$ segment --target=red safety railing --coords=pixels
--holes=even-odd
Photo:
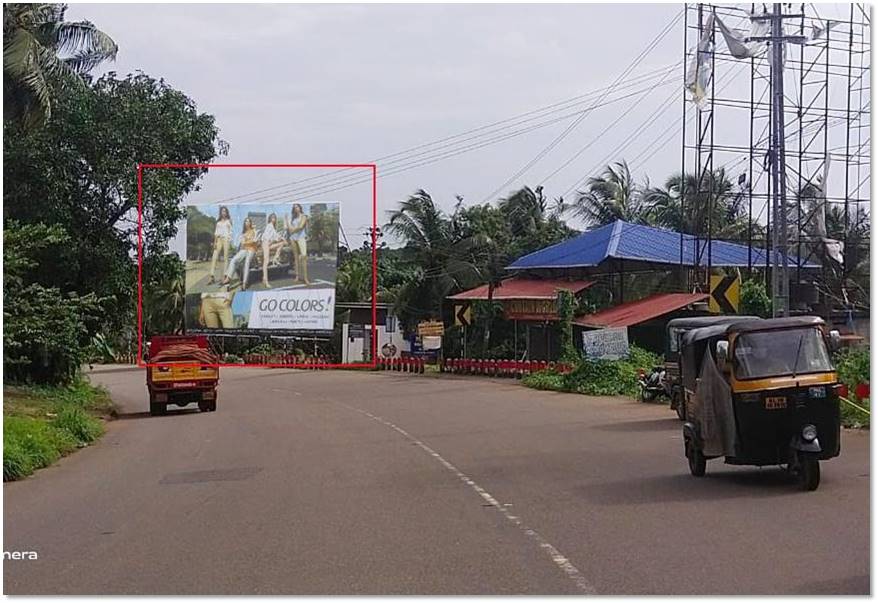
[[[561,374],[566,374],[572,371],[573,367],[568,363],[526,360],[491,359],[449,358],[441,361],[439,365],[439,372],[444,373],[467,375],[476,375],[509,378],[518,378],[542,370],[553,370]]]

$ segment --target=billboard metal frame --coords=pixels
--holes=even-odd
[[[370,348],[371,362],[351,363],[333,363],[321,365],[322,368],[377,368],[377,165],[372,163],[326,164],[242,164],[220,163],[198,164],[154,164],[138,163],[137,168],[137,265],[137,329],[138,339],[137,366],[144,368],[165,365],[161,363],[150,363],[143,360],[143,280],[142,276],[143,258],[143,172],[148,169],[201,169],[208,170],[214,168],[288,169],[293,168],[318,169],[344,169],[357,168],[370,170],[372,177],[372,224],[371,235],[372,279],[372,334]],[[314,366],[303,363],[218,363],[212,364],[192,363],[190,366],[270,368],[293,368],[310,369]]]

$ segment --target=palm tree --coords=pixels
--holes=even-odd
[[[636,184],[627,164],[624,160],[607,166],[601,176],[588,178],[585,191],[577,191],[576,197],[571,209],[573,213],[591,225],[598,226],[621,220],[636,223],[647,223],[647,217],[643,210],[643,200],[640,188]]]
[[[570,237],[577,233],[568,227],[562,218],[562,214],[569,209],[560,198],[550,209],[548,200],[544,196],[543,187],[539,186],[535,189],[525,186],[499,202],[498,207],[501,215],[508,225],[511,239],[505,250],[510,258],[519,257]]]
[[[422,189],[414,194],[400,203],[399,208],[390,212],[390,217],[385,230],[399,239],[403,243],[413,262],[418,268],[398,292],[396,300],[396,312],[410,323],[436,316],[445,297],[453,291],[472,286],[481,280],[479,270],[472,260],[475,240],[456,237],[451,219],[435,205],[430,195]]]
[[[649,215],[655,225],[705,238],[710,231],[712,238],[743,241],[748,237],[748,220],[741,204],[741,197],[734,193],[733,187],[724,170],[721,168],[711,173],[705,172],[700,180],[693,174],[676,174],[667,179],[664,187],[647,187],[643,195],[643,211]],[[762,228],[754,221],[752,225],[752,238],[759,241],[762,236]]]
[[[114,41],[88,21],[71,22],[63,21],[67,6],[63,4],[34,4],[14,3],[3,6],[4,22],[3,32],[4,42],[4,104],[7,114],[32,126],[43,123],[50,118],[54,101],[53,96],[55,86],[82,85],[84,75],[103,61],[115,59],[118,48]]]

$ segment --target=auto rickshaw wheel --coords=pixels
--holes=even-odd
[[[706,471],[706,459],[701,450],[697,449],[691,442],[687,442],[686,445],[687,458],[691,475],[697,477],[701,477],[705,475]]]
[[[678,403],[675,409],[678,419],[682,421],[685,421],[686,417],[685,416],[685,409],[682,403]]]
[[[813,455],[800,453],[799,458],[799,464],[797,477],[801,488],[806,491],[813,491],[818,488],[820,481],[820,471],[819,460]]]

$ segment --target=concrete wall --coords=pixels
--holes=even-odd
[[[368,361],[367,357],[369,336],[371,335],[371,325],[353,325],[345,322],[342,326],[342,334],[341,347],[343,363]],[[392,332],[388,332],[385,324],[379,324],[377,328],[378,342],[378,353],[386,358],[382,353],[382,347],[389,343],[396,347],[396,352],[392,357],[399,358],[402,352],[408,352],[410,348],[409,342],[405,340],[402,333],[398,327]],[[356,334],[351,336],[352,331],[357,332],[361,328],[369,332],[363,337]]]

